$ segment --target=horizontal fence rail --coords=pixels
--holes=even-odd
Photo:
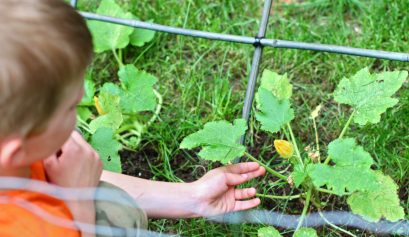
[[[341,46],[313,43],[308,43],[275,39],[269,39],[245,36],[232,35],[228,34],[217,33],[195,30],[181,28],[168,26],[136,20],[111,17],[87,12],[79,12],[82,16],[90,20],[95,20],[128,26],[136,28],[140,28],[174,34],[216,40],[239,43],[246,44],[259,45],[276,48],[298,49],[316,51],[365,57],[367,57],[408,62],[409,62],[409,54],[405,53],[365,49]]]

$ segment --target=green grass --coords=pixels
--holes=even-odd
[[[127,50],[124,55],[126,61],[157,76],[159,80],[158,89],[164,96],[163,110],[158,121],[151,127],[140,148],[138,159],[148,163],[154,179],[178,182],[184,179],[179,174],[190,172],[192,177],[198,177],[215,165],[199,159],[193,153],[178,149],[182,138],[200,128],[205,122],[222,119],[233,120],[241,115],[253,50],[251,46],[157,33],[154,40],[143,48]],[[288,5],[275,2],[267,31],[267,38],[314,42],[393,51],[409,52],[409,30],[408,1],[371,1],[345,0],[339,1],[318,0]],[[297,114],[292,126],[303,147],[313,142],[313,130],[308,115],[318,104],[323,103],[324,109],[318,121],[319,131],[323,149],[328,142],[337,137],[350,112],[337,105],[331,98],[331,93],[341,77],[353,75],[360,68],[367,66],[373,71],[398,69],[409,70],[409,63],[286,49],[265,48],[260,71],[266,68],[282,73],[287,72],[292,80]],[[151,1],[124,0],[118,1],[143,20],[151,20],[156,23],[199,30],[251,36],[256,35],[263,5],[262,1],[218,1],[202,0],[188,1],[166,0]],[[402,204],[409,214],[408,176],[409,166],[409,93],[407,83],[400,92],[400,104],[383,115],[381,124],[362,127],[354,126],[347,135],[356,136],[359,142],[370,152],[377,162],[377,166],[399,183]],[[188,220],[155,220],[150,223],[151,230],[188,236],[256,236],[258,225],[227,225],[208,222],[202,219]],[[274,138],[256,130],[258,126],[253,120],[247,143],[268,162],[272,155],[272,142]],[[92,66],[94,80],[101,82],[115,79],[115,63],[110,55],[98,55]],[[265,177],[253,182],[260,193],[275,194],[282,184],[274,183]],[[263,200],[263,206],[288,213],[300,213],[293,204]],[[320,229],[320,236],[341,236],[338,231],[325,227]],[[82,9],[94,10],[97,1],[79,1]],[[369,236],[369,234],[356,231],[357,236]]]

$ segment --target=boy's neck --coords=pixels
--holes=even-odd
[[[15,177],[26,178],[30,178],[30,167],[22,167],[11,169],[10,168],[4,169],[0,166],[0,177]]]

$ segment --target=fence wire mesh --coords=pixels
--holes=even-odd
[[[258,33],[255,37],[234,35],[211,32],[174,27],[136,20],[125,19],[95,14],[88,12],[79,12],[82,16],[89,20],[93,20],[107,22],[115,24],[156,31],[199,38],[245,44],[252,44],[255,48],[253,55],[252,64],[249,76],[242,114],[242,118],[248,122],[254,97],[255,86],[257,81],[259,65],[261,64],[263,47],[268,47],[288,49],[294,49],[315,51],[349,55],[382,59],[409,62],[409,54],[405,53],[365,49],[334,45],[311,43],[274,39],[266,39],[265,36],[272,5],[272,0],[265,0]],[[71,0],[72,6],[76,8],[77,0]],[[241,145],[245,143],[245,135],[240,140]]]

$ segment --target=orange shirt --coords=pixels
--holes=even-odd
[[[72,223],[73,217],[69,209],[63,201],[41,193],[19,190],[12,190],[8,191],[0,191],[0,237],[35,237],[39,236],[44,237],[53,237],[57,236],[70,237],[77,237],[81,236],[80,232],[76,229],[74,224]],[[31,165],[31,178],[36,180],[47,181],[42,161],[41,161]],[[59,220],[68,224],[68,226],[63,227],[54,223]],[[29,210],[37,210],[34,212]]]

